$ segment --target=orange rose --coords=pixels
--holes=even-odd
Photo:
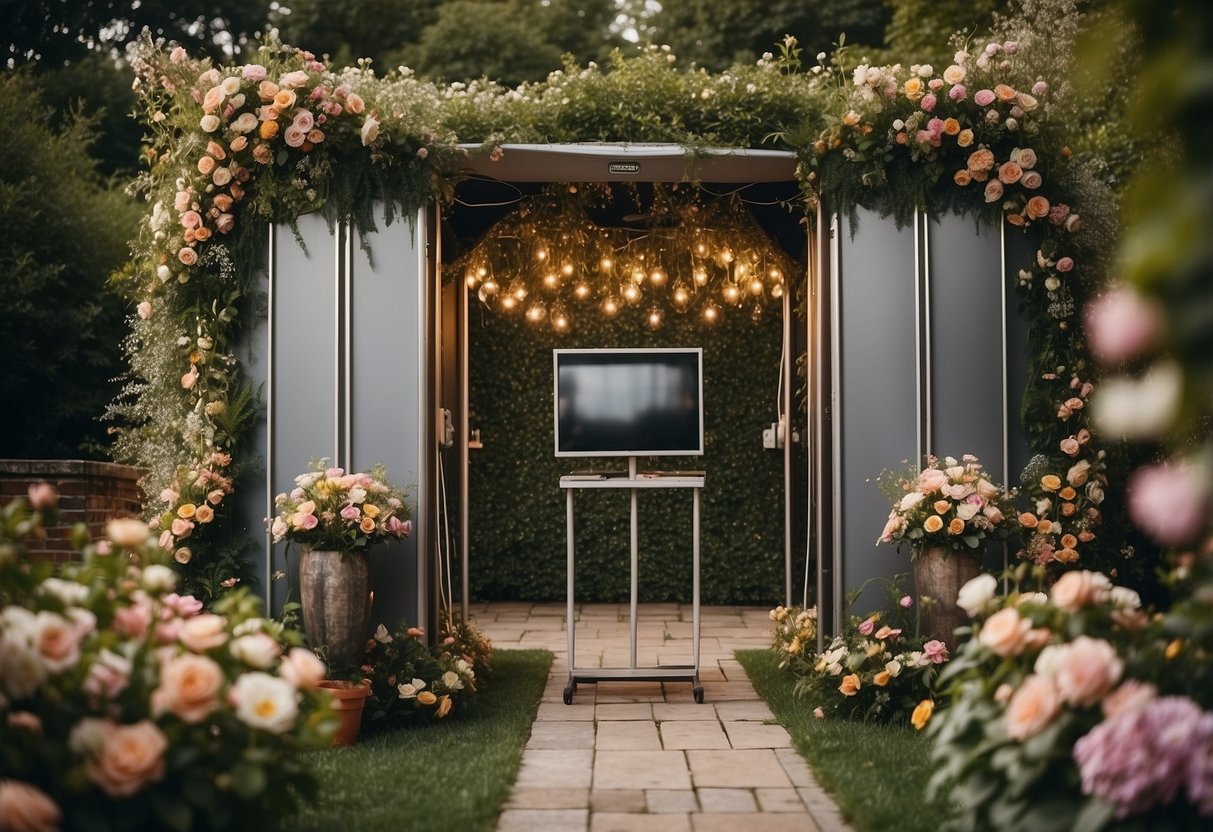
[[[971,176],[969,171],[963,169],[955,172],[953,179],[956,184],[963,187],[971,183]]]
[[[439,718],[443,718],[449,713],[453,705],[453,702],[448,694],[440,697],[438,706],[436,710],[436,716]]]
[[[1060,509],[1060,513],[1064,516],[1068,517],[1073,516],[1076,512],[1077,508],[1075,503],[1066,501],[1062,503]]]
[[[209,176],[214,170],[216,163],[212,157],[205,155],[197,161],[197,168],[199,172],[205,176]]]
[[[967,162],[967,166],[970,171],[988,171],[993,168],[995,159],[992,151],[987,148],[983,147],[970,154]]]
[[[160,686],[153,692],[151,701],[154,715],[168,712],[189,723],[201,722],[218,707],[224,680],[223,671],[217,663],[208,657],[194,654],[184,654],[166,663],[161,671]]]
[[[427,706],[433,705],[437,700],[437,696],[430,691],[426,691],[422,690],[416,697],[417,702],[422,705]]]
[[[946,118],[943,127],[943,132],[948,135],[957,135],[960,131],[960,124],[958,120],[954,118]]]
[[[1010,86],[1003,84],[997,84],[994,89],[995,96],[1002,102],[1009,102],[1016,99],[1016,91]]]
[[[273,138],[278,134],[280,127],[277,121],[273,120],[269,120],[261,123],[259,130],[259,136],[263,139],[268,140]]]
[[[887,671],[881,671],[874,675],[873,679],[873,683],[878,686],[887,686],[892,678],[890,673]]]
[[[1054,559],[1061,563],[1066,564],[1074,563],[1079,559],[1079,555],[1077,551],[1071,548],[1063,548],[1055,551],[1053,554]]]
[[[180,506],[177,511],[177,515],[182,518],[188,519],[194,516],[196,512],[196,506],[191,503],[185,503]]]
[[[858,675],[854,674],[849,674],[844,676],[839,687],[839,691],[845,696],[852,696],[856,694],[862,686]]]
[[[1043,489],[1050,492],[1057,491],[1061,486],[1061,479],[1056,475],[1050,474],[1042,477],[1041,478],[1040,482]]]
[[[911,77],[903,84],[903,91],[908,99],[915,101],[922,97],[923,93],[923,81],[917,77]]]
[[[1042,518],[1039,522],[1038,529],[1042,534],[1051,534],[1054,530],[1054,522],[1046,518]]]
[[[280,89],[275,95],[273,99],[273,106],[282,111],[287,109],[295,104],[296,100],[296,93],[292,90],[284,89]]]
[[[1019,517],[1020,525],[1029,529],[1037,527],[1039,521],[1036,515],[1030,512],[1023,512]]]
[[[917,730],[921,730],[927,725],[931,718],[933,713],[935,703],[929,699],[924,699],[915,708],[911,716],[911,723]]]
[[[924,530],[929,533],[934,533],[943,528],[943,520],[937,515],[932,515],[924,522],[923,526]]]
[[[1037,195],[1029,199],[1025,209],[1026,215],[1033,219],[1038,219],[1047,216],[1050,210],[1051,206],[1047,198]]]
[[[844,125],[850,126],[854,126],[858,124],[860,120],[860,114],[853,110],[850,110],[844,115],[842,120]]]
[[[1064,500],[1073,500],[1076,496],[1076,492],[1074,488],[1070,486],[1067,486],[1059,491],[1059,496]]]
[[[945,498],[934,502],[933,507],[938,514],[946,514],[951,507],[951,502]]]
[[[1078,544],[1077,538],[1072,534],[1066,534],[1061,537],[1060,542],[1062,547],[1070,549],[1075,548]]]
[[[955,536],[962,534],[965,528],[965,522],[958,517],[951,520],[948,527],[949,534]]]
[[[211,522],[214,518],[214,511],[208,504],[203,504],[198,507],[195,514],[197,521],[204,524]]]
[[[372,533],[375,529],[375,522],[373,518],[369,517],[364,517],[359,525],[360,530],[365,533],[368,534]]]
[[[107,724],[104,738],[95,758],[88,760],[87,776],[111,797],[128,797],[138,792],[147,784],[160,780],[164,773],[164,754],[169,744],[160,729],[148,719],[132,725]]]

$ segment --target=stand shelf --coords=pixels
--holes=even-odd
[[[571,704],[578,681],[630,680],[635,681],[670,681],[685,680],[691,682],[694,701],[701,704],[705,698],[699,676],[700,632],[700,494],[705,477],[703,472],[695,471],[637,473],[635,458],[630,458],[628,472],[576,472],[560,477],[560,486],[566,492],[567,578],[567,614],[566,621],[569,675],[563,694],[564,704]],[[574,591],[575,579],[574,492],[586,489],[629,489],[631,493],[630,520],[630,662],[627,668],[580,668],[575,662],[575,628]],[[638,494],[642,489],[688,488],[692,490],[693,504],[692,567],[692,665],[640,667],[637,663],[638,607]]]

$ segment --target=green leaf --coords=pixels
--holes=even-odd
[[[233,785],[233,789],[237,795],[246,799],[252,799],[258,797],[266,788],[266,775],[263,767],[247,761],[242,760],[233,766],[231,773]]]
[[[161,790],[152,791],[152,802],[154,814],[167,828],[181,832],[190,832],[193,825],[193,814],[187,804],[177,800],[172,796]]]
[[[1086,803],[1078,814],[1074,823],[1073,832],[1097,832],[1105,827],[1112,818],[1115,810],[1111,804],[1098,797],[1091,797]]]

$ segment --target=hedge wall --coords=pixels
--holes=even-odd
[[[670,314],[663,329],[653,332],[644,327],[638,310],[626,309],[613,321],[588,311],[577,316],[571,332],[561,335],[505,314],[473,308],[470,338],[471,427],[480,429],[485,448],[472,451],[470,477],[470,579],[473,595],[480,600],[559,600],[565,597],[565,498],[557,479],[574,468],[623,466],[624,460],[583,460],[554,458],[552,349],[560,347],[702,347],[704,351],[705,456],[640,459],[639,469],[703,469],[707,474],[701,505],[701,585],[703,603],[773,603],[783,596],[783,453],[762,448],[761,433],[774,420],[782,330],[781,314],[773,306],[755,323],[744,309],[730,310],[713,326],[702,325],[698,316]],[[577,601],[616,602],[628,599],[629,492],[580,492],[576,497],[577,576]],[[640,601],[689,601],[691,596],[691,498],[686,491],[656,491],[639,495]],[[795,448],[803,470],[803,445]]]

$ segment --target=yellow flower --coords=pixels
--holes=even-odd
[[[196,512],[196,506],[191,503],[185,503],[180,506],[177,511],[177,515],[181,518],[186,519],[192,518]]]
[[[436,712],[436,716],[439,718],[445,717],[450,711],[453,705],[453,702],[449,696],[444,694],[440,699]]]
[[[1167,660],[1173,660],[1179,655],[1183,647],[1183,641],[1180,639],[1174,639],[1166,647],[1164,655]]]
[[[974,134],[971,129],[965,128],[957,135],[957,142],[958,146],[963,148],[971,145],[974,139]]]
[[[874,675],[873,679],[873,683],[878,686],[887,686],[891,678],[891,674],[887,671],[881,671]]]
[[[422,705],[427,706],[433,705],[437,700],[436,695],[429,691],[422,691],[416,695],[417,702]]]
[[[1040,481],[1043,489],[1050,492],[1057,491],[1061,486],[1061,480],[1059,476],[1051,474],[1049,474],[1042,477]]]
[[[929,699],[924,699],[915,708],[911,716],[911,723],[917,730],[921,730],[927,725],[931,718],[935,707],[934,701]]]
[[[856,694],[862,686],[858,675],[854,674],[850,674],[843,677],[839,690],[844,696],[852,696]]]
[[[366,517],[375,518],[380,514],[380,509],[372,503],[365,503],[362,509],[363,513]]]

